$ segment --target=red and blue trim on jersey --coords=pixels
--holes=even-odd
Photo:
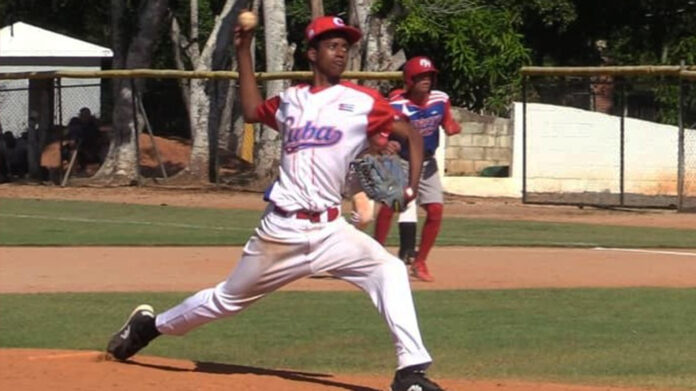
[[[280,193],[288,192],[287,188],[292,186],[301,188],[308,195],[325,191],[322,184],[327,184],[338,190],[340,184],[328,178],[315,178],[315,154],[321,154],[324,148],[334,147],[349,139],[347,152],[353,153],[361,143],[361,137],[376,145],[385,145],[392,130],[395,121],[406,118],[393,108],[387,100],[375,90],[344,81],[337,85],[316,87],[304,84],[292,87],[279,96],[268,99],[256,107],[256,120],[281,132],[283,153],[281,158],[286,170],[287,187],[278,178],[264,193],[264,200],[274,202],[279,201],[293,201],[292,197],[275,196]],[[303,105],[308,103],[321,106],[315,117],[305,118]],[[300,203],[303,209],[314,210],[318,207],[305,196]],[[329,91],[325,99],[320,101],[311,97],[331,88],[340,88],[333,92]],[[306,162],[304,172],[299,173],[295,165],[298,160]],[[319,161],[333,163],[332,159],[323,154]],[[289,202],[290,206],[280,206],[286,209],[293,209],[298,206]],[[319,115],[324,107],[329,108],[323,118]],[[341,151],[339,145],[335,155],[339,159]],[[326,177],[326,170],[319,170]],[[340,159],[338,165],[345,163]]]
[[[443,92],[435,90],[431,91],[426,102],[422,105],[417,104],[405,97],[405,92],[402,90],[398,90],[390,94],[390,105],[409,119],[411,125],[423,136],[424,152],[424,157],[428,158],[433,156],[439,145],[439,127],[443,126],[447,134],[454,134],[460,132],[460,125],[452,118],[449,98],[447,94]],[[402,148],[399,154],[404,159],[408,160],[409,156],[408,148]]]

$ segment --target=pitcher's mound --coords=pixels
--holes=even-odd
[[[0,373],[0,388],[6,390],[49,390],[53,391],[70,390],[183,390],[312,391],[317,390],[383,391],[389,388],[391,377],[344,375],[251,367],[239,365],[179,360],[147,356],[137,356],[131,361],[124,363],[107,359],[102,352],[86,351],[17,349],[0,349],[0,361],[3,369]],[[501,381],[470,381],[450,379],[436,379],[446,390],[511,391],[639,391],[634,389],[603,387],[575,386]]]

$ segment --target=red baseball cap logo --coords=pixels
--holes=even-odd
[[[419,56],[409,59],[404,66],[403,71],[405,81],[408,86],[412,85],[414,77],[420,74],[427,73],[431,73],[435,74],[439,71],[435,67],[430,59],[423,56]]]
[[[323,16],[317,18],[310,22],[305,31],[305,37],[307,41],[309,41],[325,33],[332,31],[339,31],[345,34],[349,44],[353,44],[359,40],[362,35],[359,29],[345,24],[345,23],[341,18],[333,16]]]

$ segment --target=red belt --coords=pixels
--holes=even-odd
[[[300,219],[309,220],[310,222],[317,223],[322,222],[322,215],[326,214],[326,222],[330,222],[335,220],[340,214],[340,209],[337,207],[331,207],[322,212],[304,211],[289,212],[282,209],[278,207],[274,207],[274,212],[281,215],[285,217],[294,217]]]

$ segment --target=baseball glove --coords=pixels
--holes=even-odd
[[[399,158],[395,155],[366,155],[351,162],[351,167],[358,179],[362,188],[370,199],[384,203],[395,211],[399,211],[404,210],[408,201],[405,196],[404,190],[408,184],[404,171],[400,164]]]

